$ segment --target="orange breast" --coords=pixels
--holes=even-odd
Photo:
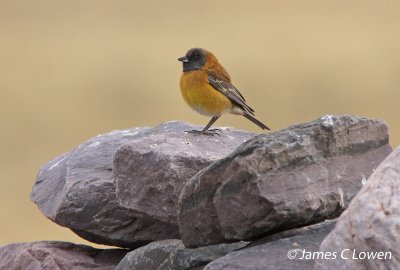
[[[207,73],[203,71],[199,70],[197,71],[184,72],[181,76],[180,83],[180,87],[182,95],[186,103],[193,109],[201,114],[209,116],[220,115],[228,111],[232,108],[232,104],[230,100],[211,86],[208,81]]]

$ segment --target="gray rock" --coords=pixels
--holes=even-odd
[[[186,184],[181,194],[179,204],[179,221],[181,237],[185,246],[194,247],[225,242],[251,239],[271,231],[278,231],[315,223],[328,218],[336,217],[347,207],[349,202],[362,186],[362,180],[368,177],[377,166],[391,151],[388,141],[387,127],[384,122],[355,116],[332,116],[328,115],[309,123],[295,125],[275,133],[260,135],[241,145],[236,151],[225,158],[215,162],[198,173]]]
[[[0,247],[0,270],[41,270],[39,269],[63,270],[67,269],[80,270],[88,269],[109,270],[115,269],[116,266],[128,251],[121,249],[97,249],[83,245],[78,245],[66,242],[50,241],[41,241],[43,242],[21,243],[15,243]]]
[[[114,160],[114,176],[117,196],[119,204],[126,208],[133,210],[137,216],[150,218],[171,224],[171,226],[178,226],[178,213],[177,206],[179,196],[184,185],[190,178],[203,168],[215,161],[224,157],[233,151],[242,143],[248,139],[255,136],[255,134],[236,130],[226,129],[221,130],[220,136],[201,136],[186,133],[182,130],[189,130],[197,127],[184,126],[167,133],[162,130],[158,132],[152,131],[150,135],[139,138],[121,146],[116,152]]]
[[[186,249],[181,240],[176,240],[173,239],[154,242],[128,253],[118,265],[116,270],[140,270],[144,269],[149,270],[174,270],[197,269],[201,269],[204,265],[225,255],[228,253],[241,248],[249,243],[244,242],[240,242],[229,244],[225,244],[203,247],[195,249]]]
[[[335,220],[330,220],[318,224],[291,230],[266,237],[241,250],[230,253],[208,264],[203,270],[242,270],[246,269],[257,270],[279,270],[277,269],[285,270],[289,269],[304,270],[312,269],[315,262],[312,258],[313,254],[317,256],[316,252],[318,251],[319,245],[324,238],[333,228],[335,224]]]
[[[161,224],[150,219],[138,219],[126,209],[118,205],[112,177],[113,165],[112,161],[114,153],[119,146],[131,140],[149,134],[149,128],[137,128],[121,131],[116,131],[95,137],[82,144],[75,149],[45,164],[40,170],[31,194],[32,201],[36,203],[45,216],[60,225],[69,228],[82,237],[96,243],[128,247],[136,247],[147,243],[152,240],[178,235],[176,228],[172,228],[167,224]]]
[[[169,122],[154,128],[138,128],[112,132],[92,138],[71,151],[45,164],[40,170],[31,194],[32,201],[36,203],[45,216],[60,225],[69,228],[83,238],[96,243],[124,247],[134,248],[156,240],[175,238],[180,238],[177,222],[167,222],[157,218],[153,218],[151,214],[145,215],[140,215],[136,212],[123,207],[118,204],[113,178],[113,157],[118,147],[135,140],[143,142],[150,142],[145,137],[153,138],[158,135],[158,143],[164,138],[168,142],[170,136],[180,137],[184,142],[194,144],[198,142],[207,140],[183,132],[198,127],[179,122]],[[207,137],[210,145],[221,146],[222,144],[214,141],[230,140],[234,135],[243,133],[224,130],[221,137]],[[180,159],[174,164],[156,164],[155,167],[166,166],[157,170],[165,169],[165,177],[175,177],[171,166],[184,167],[179,165]],[[207,159],[201,160],[194,158],[193,164],[187,161],[186,165],[195,168],[199,168],[199,163],[207,164]],[[149,173],[149,167],[142,163],[141,173]],[[159,202],[154,202],[154,208],[160,208],[165,207]],[[174,196],[181,190],[174,190],[170,196]],[[175,183],[176,179],[164,179],[164,185],[167,180]],[[144,186],[142,190],[151,189],[151,187]],[[206,151],[197,155],[206,156]],[[154,149],[154,145],[147,145],[150,149]],[[225,153],[227,149],[220,149],[221,153]],[[127,202],[128,198],[124,197],[121,201]],[[192,146],[191,150],[197,149]]]
[[[362,189],[351,202],[347,210],[341,215],[335,228],[323,241],[320,248],[321,252],[336,252],[338,258],[334,260],[318,260],[315,269],[352,269],[356,270],[367,269],[399,269],[400,263],[400,146],[391,155],[384,160],[370,177]],[[371,256],[376,256],[373,260]]]

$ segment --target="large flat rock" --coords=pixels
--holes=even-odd
[[[97,249],[83,245],[78,245],[66,242],[52,241],[40,241],[42,242],[22,243],[15,243],[0,247],[0,270],[64,270],[68,269],[79,270],[93,269],[98,270],[113,270],[120,261],[125,255],[127,251],[123,249]]]
[[[318,260],[315,269],[321,269],[325,270],[334,269],[352,269],[356,270],[369,269],[399,269],[400,265],[400,146],[391,155],[384,160],[370,177],[362,189],[351,202],[347,210],[341,215],[335,228],[324,240],[321,245],[320,251],[325,253],[329,251],[336,254],[336,260],[326,260],[322,259]]]
[[[45,216],[61,226],[67,227],[80,236],[95,243],[133,248],[158,240],[176,238],[180,237],[174,205],[183,184],[196,172],[216,159],[222,157],[235,147],[255,134],[223,129],[220,136],[210,137],[194,136],[183,131],[202,128],[181,122],[169,122],[153,128],[137,128],[107,133],[90,139],[74,149],[50,161],[40,169],[31,194],[32,201],[36,203]],[[133,210],[125,208],[134,204],[129,201],[138,202],[142,208]],[[115,173],[119,188],[118,199],[113,179]],[[132,153],[142,153],[137,159],[129,160]],[[114,154],[121,147],[116,158],[116,172],[113,164]],[[152,155],[159,160],[147,159]],[[155,196],[143,198],[148,195]],[[137,150],[132,146],[137,146]]]
[[[255,238],[266,233],[316,223],[324,219],[338,216],[348,205],[351,200],[361,187],[362,183],[391,151],[388,141],[387,127],[384,122],[355,116],[336,116],[328,115],[308,123],[295,125],[275,133],[260,135],[241,145],[235,152],[203,169],[186,184],[181,193],[179,204],[179,223],[182,240],[186,246],[193,247]]]
[[[230,253],[208,264],[203,270],[243,270],[247,269],[256,270],[286,270],[290,269],[303,270],[308,270],[313,268],[315,262],[314,258],[321,242],[328,233],[334,228],[336,220],[329,220],[321,223],[287,231],[269,236],[261,239],[253,243],[248,247],[241,250]]]

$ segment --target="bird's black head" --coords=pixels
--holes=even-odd
[[[204,49],[198,48],[192,48],[187,52],[185,56],[184,56],[177,59],[183,63],[183,70],[184,72],[189,71],[201,69],[205,64],[206,63],[207,55],[208,52]]]

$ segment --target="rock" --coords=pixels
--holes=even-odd
[[[351,202],[347,210],[341,215],[335,228],[324,240],[321,245],[320,251],[325,252],[336,252],[338,258],[334,260],[318,260],[315,269],[399,269],[400,261],[400,146],[393,153],[384,160],[370,177],[362,189]],[[369,255],[371,259],[367,259]]]
[[[69,228],[83,238],[96,243],[124,247],[134,248],[156,240],[175,238],[180,238],[177,222],[166,222],[150,215],[141,215],[118,204],[113,178],[113,157],[118,147],[136,140],[143,142],[148,142],[146,137],[152,138],[156,137],[160,140],[170,141],[170,137],[180,137],[186,143],[195,144],[207,140],[183,132],[198,127],[179,122],[169,122],[154,128],[138,128],[112,132],[92,138],[69,152],[45,164],[40,170],[31,194],[32,201],[36,203],[45,216],[60,225]],[[221,146],[220,140],[230,141],[241,132],[223,130],[221,137],[206,137],[211,146]],[[210,158],[199,161],[199,159],[193,158],[193,164],[183,159],[187,166],[193,165],[193,168],[199,168],[199,163],[206,165],[217,155],[211,154]],[[175,177],[174,170],[163,162],[166,177]],[[142,173],[149,173],[156,169],[148,166],[144,168],[140,168]],[[206,157],[210,147],[207,147],[201,154],[197,153],[201,157]],[[179,166],[180,159],[170,166],[177,166],[183,170],[183,166]],[[164,185],[168,180],[176,184],[177,180],[169,178],[163,181]],[[196,147],[192,145],[186,149],[195,151]],[[170,196],[175,196],[180,190],[174,190]],[[155,202],[154,207],[162,207],[159,202]],[[226,153],[227,149],[220,149],[220,153]],[[154,145],[147,145],[149,149],[154,149]],[[124,197],[121,201],[126,203],[128,199]],[[241,140],[232,144],[237,145],[242,142]],[[141,187],[146,190],[152,187]],[[249,138],[251,133],[246,133]],[[158,168],[160,164],[154,164]],[[196,156],[196,152],[191,155]],[[143,150],[144,146],[139,149]]]
[[[227,254],[228,253],[246,246],[249,243],[243,242],[239,242],[231,244],[224,244],[213,246],[204,247],[196,249],[186,249],[181,240],[170,239],[154,242],[128,253],[118,265],[116,270],[133,270],[137,269],[156,270],[179,270],[199,268],[216,259]]]
[[[315,261],[309,258],[310,254],[318,251],[319,245],[323,239],[333,228],[335,224],[335,220],[330,220],[318,224],[291,230],[266,237],[241,250],[230,253],[208,264],[203,270],[241,270],[245,269],[260,270],[268,269],[271,270],[280,269],[285,270],[289,269],[304,270],[312,269]]]
[[[186,247],[194,247],[233,241],[251,239],[272,231],[280,231],[290,228],[316,223],[327,218],[337,217],[347,206],[349,202],[362,186],[362,181],[370,175],[374,169],[391,151],[388,141],[387,127],[384,122],[355,116],[334,116],[328,115],[309,123],[295,125],[275,133],[260,135],[244,143],[234,152],[227,157],[213,163],[196,174],[183,188],[179,201],[179,221],[181,237]]]
[[[83,245],[78,245],[66,242],[50,241],[41,241],[43,242],[21,243],[15,243],[0,247],[0,270],[20,270],[24,269],[35,270],[45,269],[58,270],[71,269],[78,270],[89,269],[110,270],[115,269],[116,266],[128,251],[121,249],[97,249]]]
[[[177,236],[176,228],[172,228],[166,224],[164,226],[150,219],[138,219],[127,210],[118,205],[112,178],[113,168],[113,155],[119,146],[135,138],[147,135],[151,129],[145,128],[136,128],[122,131],[116,131],[95,137],[85,142],[75,149],[45,164],[40,170],[31,194],[32,201],[36,203],[45,216],[60,225],[69,228],[82,237],[96,243],[128,247],[136,247],[160,238],[167,238],[171,235]]]
[[[190,178],[203,168],[215,161],[224,157],[233,151],[242,143],[256,134],[228,129],[224,129],[220,132],[220,136],[199,136],[183,132],[197,127],[185,126],[174,129],[166,134],[164,130],[154,131],[149,135],[133,140],[123,145],[117,150],[114,160],[114,172],[116,191],[119,204],[126,208],[133,210],[137,216],[150,218],[171,224],[171,226],[178,226],[178,212],[177,208],[179,196],[184,185]]]

